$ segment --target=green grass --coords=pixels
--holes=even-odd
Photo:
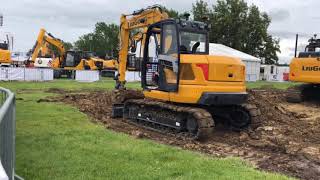
[[[16,173],[27,179],[289,179],[281,175],[263,172],[254,169],[254,168],[238,158],[228,158],[222,159],[184,150],[174,147],[163,145],[147,140],[138,140],[127,135],[107,130],[101,125],[92,123],[87,116],[73,107],[59,103],[36,103],[38,99],[51,95],[42,91],[49,88],[78,89],[107,89],[113,87],[113,83],[107,80],[95,83],[79,83],[66,80],[59,80],[54,82],[40,83],[12,82],[0,83],[0,86],[17,91],[21,89],[31,89],[31,91],[20,91],[17,97],[24,100],[17,100],[16,147]],[[130,87],[139,87],[138,83],[131,83]]]
[[[298,85],[300,83],[288,82],[269,82],[263,81],[259,81],[257,82],[251,82],[247,83],[247,87],[250,89],[255,88],[270,87],[280,89],[286,89],[290,87]]]
[[[91,82],[93,83],[87,82],[82,82],[72,81],[67,79],[63,79],[47,82],[0,82],[1,87],[7,87],[11,89],[12,91],[21,90],[33,90],[31,89],[40,90],[46,90],[50,88],[59,88],[67,90],[77,90],[81,89],[86,90],[97,90],[110,89],[114,88],[115,84],[114,80],[106,78],[102,80],[97,82]],[[130,88],[139,88],[141,87],[140,83],[127,83],[126,86]]]

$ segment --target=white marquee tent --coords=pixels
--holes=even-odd
[[[261,61],[260,59],[245,53],[229,47],[221,44],[211,43],[210,42],[209,50],[209,54],[212,55],[224,56],[235,57],[240,59],[245,63],[246,67],[246,81],[253,82],[257,81],[259,80],[260,72]],[[137,47],[136,57],[140,57],[140,45],[138,42]],[[136,78],[132,78],[137,76],[136,75],[131,73],[130,75],[130,78],[126,77],[129,81],[132,79],[138,79]],[[153,44],[155,43],[150,43],[151,47],[151,48],[148,49],[153,49],[154,51],[151,52],[151,54],[155,54],[155,48]],[[200,49],[205,47],[200,45]]]
[[[241,59],[245,64],[246,66],[246,81],[258,81],[259,79],[260,72],[261,60],[260,59],[245,53],[229,47],[221,44],[210,43],[209,50],[209,54],[212,55],[218,55],[234,57]]]

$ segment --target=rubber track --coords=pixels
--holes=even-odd
[[[162,110],[168,110],[179,113],[185,113],[194,117],[197,122],[198,126],[198,130],[196,135],[193,138],[197,140],[204,140],[208,138],[211,134],[213,132],[214,126],[214,121],[210,113],[205,110],[206,109],[191,107],[187,107],[185,106],[162,102],[149,99],[131,99],[126,101],[126,104],[133,104],[145,107],[147,106],[149,107],[158,108]]]
[[[288,88],[287,92],[286,97],[287,102],[292,103],[299,103],[303,102],[302,92],[304,87],[302,85],[300,86],[296,86]]]
[[[246,109],[249,113],[251,118],[251,126],[254,128],[258,127],[261,124],[260,119],[261,113],[260,109],[254,104],[247,103],[243,104],[241,106]]]

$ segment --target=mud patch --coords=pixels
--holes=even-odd
[[[242,132],[234,132],[227,130],[222,127],[217,127],[208,141],[204,142],[200,142],[194,141],[185,137],[178,136],[171,133],[161,133],[149,130],[135,125],[123,119],[111,119],[112,103],[116,101],[114,94],[110,91],[104,91],[85,93],[73,93],[58,97],[53,97],[52,101],[59,101],[78,107],[80,111],[84,112],[95,119],[95,121],[102,122],[105,127],[112,130],[129,134],[137,138],[148,138],[162,143],[181,147],[185,149],[196,151],[213,155],[219,157],[236,156],[248,160],[258,168],[269,171],[282,173],[302,179],[319,179],[320,175],[320,121],[318,117],[320,114],[317,110],[320,106],[306,103],[298,104],[299,105],[286,103],[285,98],[286,92],[282,90],[268,89],[251,90],[249,101],[260,108],[262,115],[257,126]]]
[[[64,94],[69,93],[72,91],[63,90],[65,89],[55,88],[50,88],[44,92],[49,93]]]

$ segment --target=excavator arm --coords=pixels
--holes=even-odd
[[[122,15],[120,19],[120,32],[119,36],[120,42],[120,47],[118,63],[118,76],[116,79],[116,89],[124,89],[125,81],[125,75],[127,68],[127,61],[129,48],[130,44],[130,40],[136,40],[137,40],[139,36],[143,43],[145,39],[145,33],[149,25],[150,25],[165,19],[168,19],[168,14],[163,11],[160,6],[153,6],[147,8],[136,11],[131,14],[127,15]],[[142,32],[135,35],[131,39],[130,34],[131,30],[142,29]],[[131,46],[135,46],[132,44],[131,42]]]
[[[59,56],[58,61],[64,57],[65,53],[65,49],[63,43],[60,39],[56,38],[52,35],[49,33],[47,33],[45,29],[40,29],[36,42],[31,52],[31,58],[28,58],[28,61],[34,63],[40,52],[40,50],[45,51],[47,51],[48,47],[49,44],[57,48],[59,52],[60,58]],[[54,61],[56,61],[55,59]]]

